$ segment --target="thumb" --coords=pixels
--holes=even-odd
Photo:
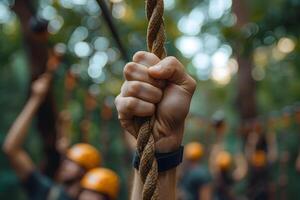
[[[194,92],[196,83],[193,79],[193,78],[188,75],[184,70],[184,68],[182,64],[174,57],[167,57],[159,62],[159,63],[149,68],[148,67],[148,72],[151,77],[156,79],[165,80],[167,81],[175,84],[182,87],[188,91],[192,93]]]
[[[181,63],[174,57],[167,57],[159,62],[159,63],[149,68],[149,75],[153,77],[154,78],[159,79],[166,80],[175,84],[180,85],[184,82],[185,76],[184,68],[183,67]]]

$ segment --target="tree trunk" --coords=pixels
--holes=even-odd
[[[240,115],[241,123],[251,119],[255,118],[257,113],[256,108],[256,99],[255,95],[256,91],[255,82],[252,76],[252,72],[253,64],[251,58],[251,53],[246,53],[241,49],[248,49],[244,46],[236,47],[238,49],[236,53],[239,66],[238,75],[238,83],[237,108]],[[239,31],[249,22],[249,16],[247,6],[245,0],[233,0],[233,11],[237,17],[236,29]],[[239,41],[239,45],[247,45],[247,44],[240,42]]]

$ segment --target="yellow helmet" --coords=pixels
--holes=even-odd
[[[101,162],[101,155],[99,151],[94,147],[92,145],[83,143],[79,143],[72,146],[67,152],[66,157],[76,163],[83,167],[87,170],[89,170],[93,168],[99,167]]]
[[[256,150],[258,151],[255,151],[251,157],[251,164],[256,167],[262,167],[266,165],[267,161],[266,154],[265,152],[261,150]]]
[[[188,144],[187,144],[185,148],[184,153],[186,159],[192,161],[196,161],[200,159],[203,155],[204,154],[204,150],[203,145],[197,142],[192,142]]]
[[[117,198],[120,186],[120,181],[118,175],[113,171],[109,169],[105,168],[96,168],[87,172],[81,181],[81,186],[82,188],[98,192],[106,195],[112,199],[116,199]]]
[[[219,153],[216,157],[216,164],[218,168],[222,171],[226,171],[226,170],[230,169],[232,162],[232,158],[230,154],[226,151],[223,151]]]

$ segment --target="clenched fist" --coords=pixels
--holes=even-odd
[[[182,141],[184,130],[184,122],[189,110],[191,99],[196,87],[196,83],[194,79],[185,72],[182,64],[175,57],[168,57],[162,60],[153,54],[146,52],[137,52],[133,58],[133,62],[127,64],[124,69],[124,73],[125,81],[121,89],[121,93],[116,97],[115,102],[118,112],[119,118],[121,125],[124,129],[135,137],[137,137],[139,128],[134,121],[138,117],[146,117],[155,116],[155,120],[153,130],[154,138],[156,142],[155,147],[157,152],[164,153],[170,152],[178,149]]]

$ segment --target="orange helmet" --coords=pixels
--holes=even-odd
[[[188,144],[187,144],[184,151],[184,155],[186,159],[192,161],[196,161],[200,159],[203,155],[204,154],[204,150],[203,145],[197,142],[192,142]]]
[[[254,153],[251,157],[251,164],[256,167],[262,167],[266,165],[267,161],[266,154],[265,152],[261,150],[258,150],[254,152]]]
[[[87,170],[98,167],[100,165],[101,161],[101,155],[99,151],[94,147],[91,145],[83,143],[79,143],[72,146],[67,152],[66,157],[76,163],[83,167]]]
[[[222,171],[226,171],[227,170],[231,167],[232,163],[232,158],[230,154],[226,151],[223,151],[219,153],[218,154],[216,157],[216,164],[218,168]]]
[[[81,182],[81,186],[82,188],[98,192],[106,195],[112,199],[116,199],[117,198],[120,186],[120,181],[118,175],[113,171],[109,169],[105,168],[96,168],[87,172],[85,176],[82,178]]]

